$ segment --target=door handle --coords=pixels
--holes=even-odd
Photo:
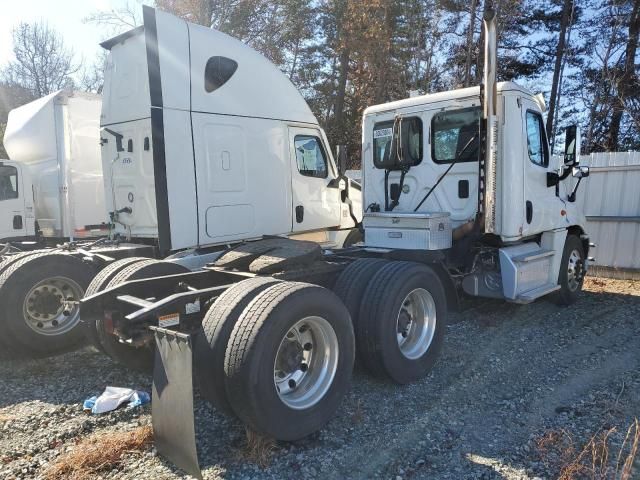
[[[23,228],[23,222],[22,215],[14,215],[13,220],[13,229],[15,230],[19,230]]]
[[[304,218],[304,207],[301,205],[299,205],[295,207],[296,221],[298,223],[302,223]]]
[[[532,220],[533,213],[533,209],[532,202],[528,200],[526,202],[526,220],[528,224],[531,224]]]

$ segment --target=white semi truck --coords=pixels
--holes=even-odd
[[[485,14],[485,69],[483,86],[428,95],[372,107],[364,112],[362,146],[365,245],[328,251],[304,242],[261,239],[230,249],[202,270],[143,278],[135,272],[149,267],[143,262],[96,277],[81,304],[83,318],[90,321],[105,351],[118,361],[131,366],[150,367],[156,343],[153,401],[154,438],[159,452],[193,475],[200,475],[193,432],[192,373],[194,369],[201,392],[218,410],[237,416],[254,431],[282,440],[297,440],[322,427],[334,413],[349,385],[355,354],[371,373],[402,384],[423,378],[434,365],[445,336],[448,310],[456,308],[459,293],[525,304],[550,293],[563,305],[576,301],[587,268],[589,244],[583,216],[574,202],[577,190],[568,191],[565,178],[588,176],[588,168],[577,165],[579,134],[570,127],[563,163],[553,164],[543,125],[544,106],[540,99],[514,83],[496,83],[496,46],[495,13]],[[345,178],[344,154],[333,160],[324,134],[299,93],[275,67],[245,45],[217,31],[192,24],[145,6],[143,25],[104,44],[110,50],[103,108],[103,160],[132,173],[113,176],[122,231],[137,232],[128,219],[154,217],[134,186],[155,187],[160,244],[164,250],[212,240],[217,235],[230,241],[253,234],[329,228],[320,212],[335,212],[348,221],[356,213],[349,209],[354,191]],[[132,142],[133,154],[116,155]]]
[[[184,165],[182,148],[190,149],[192,144],[177,144],[177,136],[191,120],[177,109],[174,117],[166,116],[166,152],[152,146],[151,139],[158,141],[158,124],[143,112],[146,84],[140,84],[140,66],[121,58],[129,52],[115,45],[113,59],[125,70],[113,75],[114,62],[109,64],[106,74],[116,79],[106,84],[103,109],[98,95],[58,92],[10,111],[4,143],[11,160],[0,162],[1,261],[0,266],[0,356],[46,356],[72,348],[88,337],[99,346],[96,330],[82,324],[77,303],[96,274],[109,264],[100,279],[139,260],[145,260],[145,268],[136,269],[134,277],[182,272],[198,268],[213,258],[224,246],[269,235],[293,237],[326,246],[342,246],[358,242],[362,237],[359,229],[362,218],[361,194],[343,195],[347,188],[357,189],[360,185],[347,179],[335,180],[328,196],[324,187],[336,173],[328,170],[330,154],[324,137],[296,136],[296,152],[303,166],[313,170],[324,161],[324,172],[308,170],[300,181],[283,176],[289,165],[272,165],[260,159],[270,154],[288,162],[293,151],[262,152],[261,147],[251,150],[237,143],[235,125],[214,129],[206,122],[198,126],[209,142],[201,148],[200,184],[195,183],[194,164]],[[298,133],[320,135],[312,115],[301,98],[295,107],[304,113]],[[297,201],[291,194],[302,195],[305,188],[312,191],[307,202],[293,213],[287,203]],[[248,134],[266,137],[272,125],[259,124]],[[191,203],[198,191],[201,203],[194,209]],[[166,93],[169,104],[179,100]],[[293,89],[290,83],[280,88]],[[123,117],[134,121],[119,122]]]

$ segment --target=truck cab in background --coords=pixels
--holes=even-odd
[[[14,109],[9,114],[4,137],[4,144],[10,159],[3,170],[7,176],[0,188],[9,188],[15,179],[18,193],[8,193],[19,197],[8,201],[16,207],[12,210],[7,200],[0,202],[0,214],[2,218],[0,241],[11,240],[27,242],[41,248],[80,238],[104,236],[108,234],[108,228],[98,140],[99,136],[99,114],[102,100],[96,95],[79,92],[58,91]],[[19,208],[16,204],[18,199],[25,204]],[[18,208],[24,209],[23,214],[14,213]]]
[[[0,160],[0,242],[30,238],[35,237],[35,226],[32,185],[29,170],[19,163],[7,160]]]

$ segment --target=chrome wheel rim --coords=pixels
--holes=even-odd
[[[568,287],[573,293],[579,288],[583,275],[583,262],[582,257],[580,253],[576,248],[571,253],[569,257],[567,268],[567,281]]]
[[[427,352],[434,338],[436,326],[436,306],[432,295],[426,290],[421,288],[417,288],[408,293],[403,302],[396,323],[396,333],[398,346],[402,354],[407,358],[413,360],[420,358]]]
[[[74,281],[65,277],[52,277],[41,281],[32,287],[25,297],[23,308],[23,315],[25,322],[32,330],[41,335],[52,336],[64,334],[74,328],[79,321],[79,306],[78,302],[83,296],[84,290]]]
[[[292,409],[300,410],[310,408],[321,400],[329,389],[333,381],[337,368],[339,353],[338,339],[332,326],[324,318],[316,316],[304,317],[289,329],[280,343],[274,363],[274,383],[276,391],[281,401]]]

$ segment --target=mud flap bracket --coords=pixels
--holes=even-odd
[[[155,445],[159,454],[190,475],[202,480],[202,475],[198,460],[195,437],[192,370],[192,340],[190,335],[162,328],[152,326],[148,327],[154,332],[156,346],[155,353],[152,398],[152,419]]]

